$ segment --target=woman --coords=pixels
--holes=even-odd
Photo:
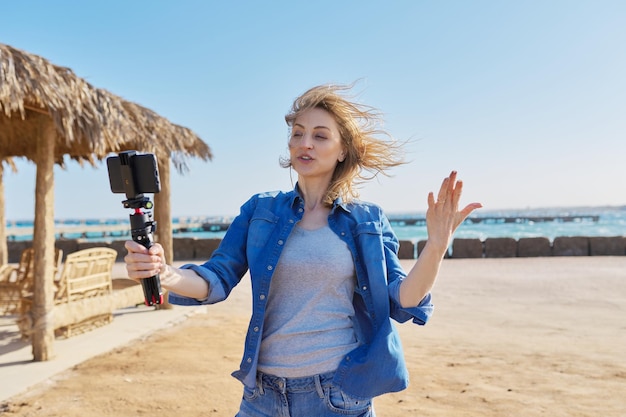
[[[402,163],[397,142],[377,138],[386,133],[377,129],[379,116],[373,109],[351,102],[342,94],[348,87],[324,84],[311,89],[296,99],[286,121],[290,128],[289,155],[281,164],[292,169],[299,175],[293,191],[257,194],[245,203],[210,260],[201,265],[184,265],[180,270],[167,265],[161,246],[156,243],[149,251],[133,241],[127,242],[127,270],[132,279],[142,279],[159,273],[162,286],[170,291],[170,303],[186,305],[209,304],[223,301],[249,269],[252,283],[253,309],[240,368],[232,374],[245,385],[238,416],[374,416],[372,400],[375,396],[407,388],[408,378],[400,341],[390,319],[425,324],[432,311],[430,292],[455,230],[470,213],[482,205],[473,203],[458,211],[462,185],[454,171],[444,180],[437,197],[429,192],[427,215],[428,240],[413,268],[406,275],[397,256],[399,242],[379,206],[357,200],[356,183]]]

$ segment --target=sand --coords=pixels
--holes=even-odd
[[[626,416],[626,257],[570,257],[565,258],[534,258],[446,260],[433,293],[436,309],[431,321],[424,327],[408,324],[399,325],[411,378],[411,385],[406,391],[375,398],[376,416],[606,416]],[[241,396],[241,384],[229,375],[238,366],[250,310],[250,287],[242,283],[226,302],[207,308],[205,313],[193,315],[178,325],[155,332],[148,337],[86,361],[3,403],[0,412],[8,416],[139,416],[143,415],[180,416],[235,416]],[[407,269],[414,262],[406,261]]]

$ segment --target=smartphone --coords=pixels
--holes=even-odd
[[[107,158],[107,163],[110,185],[112,193],[126,193],[128,198],[133,198],[139,194],[160,192],[160,182],[157,163],[155,155],[147,153],[145,154],[138,154],[134,151],[127,151],[119,154],[119,156],[114,156]]]

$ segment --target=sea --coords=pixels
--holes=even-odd
[[[453,237],[460,238],[478,238],[484,241],[488,238],[507,237],[518,239],[528,237],[546,237],[552,241],[556,237],[579,236],[603,236],[607,237],[626,236],[626,206],[610,206],[608,207],[567,207],[536,209],[481,210],[460,225]],[[127,240],[130,235],[128,218],[94,219],[60,219],[55,221],[55,227],[62,232],[57,234],[56,238],[76,239],[95,241]],[[173,217],[174,237],[191,237],[201,239],[224,237],[225,230],[209,230],[201,225],[228,224],[232,218],[227,216],[211,217]],[[409,240],[415,242],[427,239],[427,230],[423,221],[425,213],[387,213],[395,233],[400,240]],[[14,220],[7,222],[7,238],[14,241],[32,240],[33,220]],[[415,224],[407,224],[409,219],[418,220]]]

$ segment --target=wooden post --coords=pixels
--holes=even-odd
[[[171,210],[170,164],[170,160],[169,155],[157,155],[157,160],[161,187],[161,191],[154,195],[155,204],[154,215],[157,225],[156,240],[162,245],[166,260],[170,264],[174,261],[173,238],[173,234]],[[172,308],[167,299],[167,295],[165,292],[164,297],[164,303],[160,306],[163,308]]]
[[[54,306],[53,295],[55,231],[54,227],[54,160],[56,133],[55,128],[51,120],[45,120],[41,119],[37,150],[37,161],[34,232],[33,240],[34,256],[34,297],[32,311],[32,353],[35,361],[46,361],[54,358],[54,324],[52,315]]]
[[[8,261],[8,248],[7,244],[6,223],[6,205],[4,183],[4,177],[3,179],[4,169],[3,162],[0,158],[0,265],[5,265]]]
[[[173,237],[171,211],[170,162],[169,157],[165,156],[158,156],[158,166],[161,185],[161,192],[154,195],[155,204],[154,215],[157,222],[157,240],[163,246],[167,262],[170,263],[174,261],[173,248]]]

